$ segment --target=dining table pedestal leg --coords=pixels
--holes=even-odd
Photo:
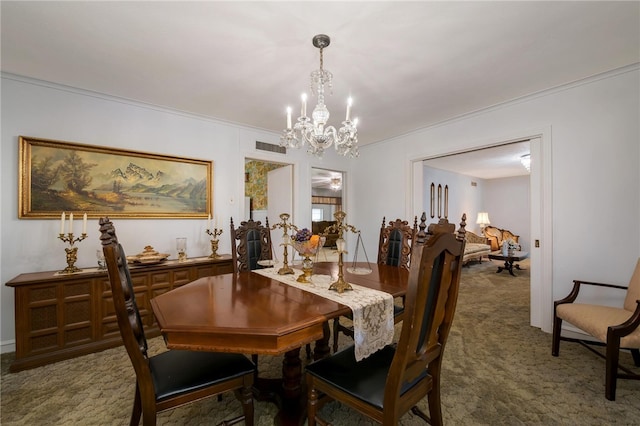
[[[283,361],[282,378],[282,398],[280,402],[280,409],[274,421],[275,425],[290,425],[295,426],[302,425],[306,418],[306,396],[303,391],[302,386],[302,365],[300,355],[300,347],[285,353]]]
[[[289,400],[300,399],[301,393],[302,369],[300,355],[300,348],[298,348],[293,350],[286,352],[283,361],[283,369],[282,367],[283,379],[282,383],[283,391],[283,398]]]

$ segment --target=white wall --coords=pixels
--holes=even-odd
[[[489,214],[491,225],[502,229],[506,229],[519,236],[519,243],[524,251],[530,251],[530,243],[531,239],[530,234],[530,200],[529,175],[514,177],[484,180],[484,207]]]
[[[552,242],[542,240],[541,244],[552,244],[551,290],[547,300],[541,301],[548,307],[552,300],[565,296],[576,278],[627,284],[640,253],[640,133],[639,128],[640,104],[640,74],[638,64],[564,87],[521,99],[380,143],[362,147],[360,159],[353,165],[354,195],[352,202],[354,209],[353,221],[361,227],[368,251],[375,252],[376,239],[368,237],[376,234],[379,219],[372,212],[385,212],[389,217],[413,215],[412,206],[412,160],[482,147],[541,133],[551,148],[549,170],[543,178],[552,180],[550,187],[552,234]],[[380,173],[386,167],[393,167],[394,173]]]
[[[280,136],[273,133],[200,117],[10,75],[2,74],[1,98],[0,187],[0,277],[3,284],[21,273],[63,269],[66,265],[63,243],[56,238],[59,228],[59,220],[18,220],[18,139],[20,135],[210,160],[214,162],[213,191],[214,213],[220,220],[224,233],[220,238],[220,253],[230,253],[229,218],[233,216],[235,220],[246,217],[244,203],[244,157],[294,164],[294,217],[309,218],[301,226],[310,226],[311,193],[311,166],[348,171],[350,162],[331,151],[321,160],[308,156],[305,149],[291,150],[285,155],[255,150],[255,140],[277,144]],[[188,237],[188,254],[193,257],[208,254],[210,249],[204,220],[174,219],[169,220],[115,219],[119,239],[128,253],[138,253],[146,244],[175,257],[175,238],[182,235]],[[0,291],[1,320],[0,337],[3,352],[14,350],[14,290],[3,285]],[[95,250],[100,247],[97,220],[90,220],[88,226],[89,237],[80,243],[77,267],[95,266]]]
[[[427,223],[438,222],[438,185],[442,185],[442,194],[443,202],[442,213],[444,216],[444,191],[445,185],[448,185],[449,191],[448,202],[449,200],[448,217],[449,222],[455,224],[458,230],[461,220],[463,214],[466,214],[466,229],[481,236],[479,227],[475,222],[478,211],[485,211],[483,191],[484,181],[477,178],[452,172],[442,170],[427,166],[424,166],[423,173],[423,204],[422,211],[426,212],[427,216]],[[430,218],[431,204],[431,193],[430,186],[433,182],[435,187],[434,194],[434,218]],[[475,187],[472,183],[476,183]],[[418,216],[419,220],[421,212]]]

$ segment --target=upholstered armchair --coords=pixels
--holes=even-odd
[[[636,367],[640,367],[640,259],[638,259],[633,275],[627,287],[617,285],[574,280],[574,287],[566,298],[554,302],[554,316],[552,346],[552,356],[558,356],[560,339],[579,343],[596,354],[606,359],[605,389],[605,397],[609,400],[615,400],[616,384],[617,378],[640,380],[640,375],[618,364],[620,349],[630,349]],[[577,303],[573,303],[577,298],[582,285],[596,286],[606,288],[625,290],[626,294],[623,307],[616,307]],[[561,336],[561,328],[563,320],[568,322],[598,340],[596,341],[570,338]],[[590,345],[602,345],[606,346],[605,356]],[[625,374],[621,374],[618,370],[622,370]]]
[[[486,226],[483,231],[484,235],[488,240],[491,246],[492,251],[500,250],[502,245],[503,241],[511,239],[518,244],[519,235],[514,235],[511,231],[491,226]]]

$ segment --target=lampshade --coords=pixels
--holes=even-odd
[[[484,226],[490,224],[490,221],[488,216],[488,212],[478,212],[477,219],[476,223]]]

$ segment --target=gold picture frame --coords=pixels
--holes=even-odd
[[[61,212],[74,213],[87,213],[88,218],[104,216],[126,218],[206,218],[212,213],[213,161],[187,158],[30,137],[19,136],[19,218],[60,218]]]

